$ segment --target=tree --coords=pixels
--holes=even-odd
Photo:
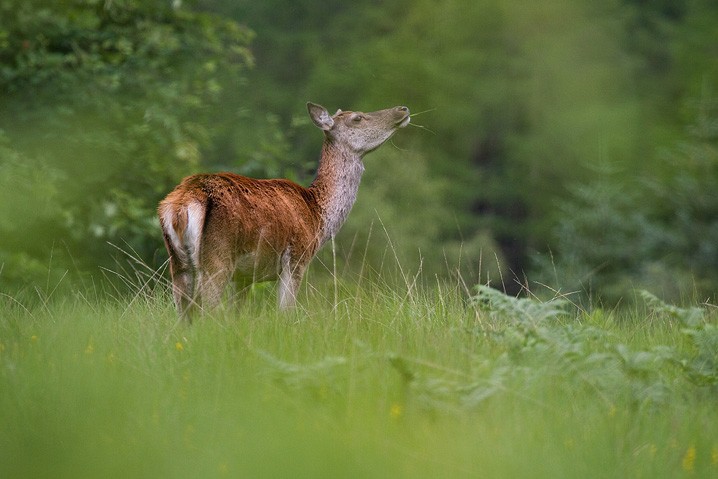
[[[688,130],[686,138],[666,153],[659,154],[656,161],[661,167],[637,177],[625,176],[621,170],[604,171],[599,180],[576,187],[573,200],[561,207],[562,214],[554,230],[556,249],[555,257],[542,259],[543,280],[564,291],[581,291],[596,298],[611,302],[620,301],[631,289],[646,289],[675,301],[715,299],[718,282],[718,101],[709,96],[700,101],[696,120]]]
[[[253,63],[248,46],[253,33],[239,24],[205,13],[198,13],[165,1],[116,0],[23,1],[9,0],[0,5],[0,90],[3,102],[0,112],[0,167],[5,185],[0,203],[0,262],[3,266],[0,278],[4,283],[30,283],[38,279],[38,272],[55,266],[58,275],[72,263],[81,271],[112,265],[110,242],[134,252],[148,261],[161,244],[155,218],[156,201],[183,176],[196,170],[221,127],[213,125],[225,97],[238,95],[243,71]]]

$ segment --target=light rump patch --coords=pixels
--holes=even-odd
[[[188,253],[190,257],[189,259],[195,268],[199,268],[200,262],[201,240],[202,226],[204,222],[205,213],[205,209],[200,202],[194,201],[188,205],[186,209],[187,217],[187,224],[183,239],[183,246]]]

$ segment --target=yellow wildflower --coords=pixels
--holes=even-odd
[[[183,346],[182,342],[178,341],[177,343],[176,341],[175,347],[177,351],[182,351],[184,350],[184,346]]]
[[[649,453],[652,458],[655,457],[658,450],[656,445],[652,443],[649,446]]]
[[[717,444],[712,447],[711,454],[711,462],[712,466],[718,466],[718,444]]]
[[[398,419],[403,413],[403,407],[401,404],[395,403],[391,406],[390,410],[390,414],[391,418],[396,419]]]
[[[37,342],[38,338],[37,335],[32,335],[31,338],[30,338],[32,342]]]
[[[682,462],[682,468],[684,471],[691,472],[694,470],[696,457],[696,450],[695,446],[691,445],[686,451],[683,457]]]

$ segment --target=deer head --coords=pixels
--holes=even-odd
[[[398,129],[406,126],[410,121],[410,113],[408,107],[400,106],[368,113],[338,110],[332,117],[325,108],[320,105],[309,102],[307,106],[311,118],[317,127],[324,130],[326,138],[336,144],[345,145],[358,155],[362,156],[376,149],[390,138]]]

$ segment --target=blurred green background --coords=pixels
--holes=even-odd
[[[306,118],[305,104],[309,99],[326,107],[370,111],[404,103],[418,116],[388,144],[365,159],[366,171],[358,201],[337,243],[348,274],[357,269],[382,271],[385,264],[398,262],[408,271],[422,270],[425,278],[461,276],[467,284],[487,282],[511,292],[540,285],[613,302],[641,287],[671,299],[715,297],[718,283],[718,3],[713,0],[495,0],[365,0],[327,2],[316,0],[4,0],[0,5],[0,292],[10,295],[25,291],[99,287],[123,268],[124,250],[155,269],[166,260],[155,212],[156,204],[182,177],[196,172],[226,170],[259,177],[286,177],[307,185],[313,176],[323,135]]]

